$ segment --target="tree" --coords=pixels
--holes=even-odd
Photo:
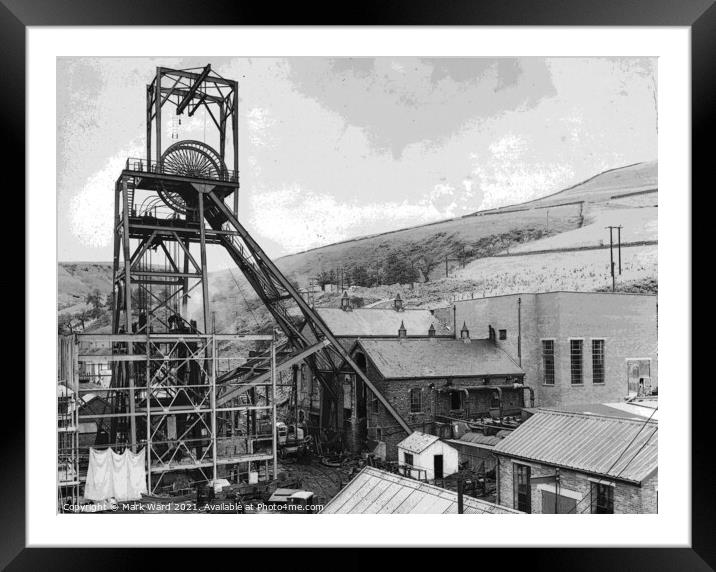
[[[429,280],[430,273],[437,267],[441,260],[437,253],[433,252],[425,252],[414,261],[417,268],[423,276],[424,282],[428,282]]]
[[[320,271],[314,278],[316,282],[323,291],[325,291],[325,286],[330,283],[330,277],[328,272],[324,271]]]
[[[60,335],[65,334],[70,334],[74,333],[72,321],[72,317],[67,314],[63,314],[58,317],[58,332]]]
[[[97,318],[103,313],[105,304],[104,303],[104,296],[100,290],[95,289],[87,294],[85,302],[92,307],[89,311],[89,318]]]
[[[417,281],[417,273],[403,252],[399,251],[392,251],[385,260],[383,266],[383,277],[382,282],[387,285],[396,284],[408,284]]]
[[[363,287],[369,287],[371,284],[371,278],[369,273],[365,266],[359,265],[353,267],[351,273],[351,277],[353,284]]]
[[[92,312],[91,310],[89,311],[84,311],[80,313],[76,314],[76,318],[80,321],[82,329],[82,331],[84,331],[86,326],[86,322],[91,321],[92,319]]]

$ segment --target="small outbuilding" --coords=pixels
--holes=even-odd
[[[458,471],[458,450],[441,440],[436,436],[416,431],[397,444],[399,468],[402,474],[423,481],[433,481],[437,479],[441,479]]]
[[[636,419],[600,415],[544,410],[539,410],[493,448],[498,463],[497,500],[498,504],[529,513],[561,513],[656,514],[658,501],[658,423],[651,419]]]

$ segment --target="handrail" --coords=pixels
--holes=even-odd
[[[191,174],[181,175],[177,173],[167,172],[166,173],[162,162],[154,160],[147,161],[146,159],[136,158],[127,158],[125,165],[125,170],[134,172],[153,173],[180,176],[189,178],[206,179],[233,182],[239,182],[239,171],[225,168],[221,169],[213,176],[192,176]]]

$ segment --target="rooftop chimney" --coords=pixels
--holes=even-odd
[[[428,336],[430,337],[434,337],[436,332],[435,328],[433,323],[432,322],[428,330]]]
[[[465,343],[470,343],[470,334],[465,322],[464,322],[460,333],[460,337],[463,341]]]
[[[341,299],[341,309],[345,311],[350,311],[352,310],[350,302],[350,298],[348,296],[346,291],[344,291],[342,296]]]
[[[398,332],[398,337],[401,338],[405,338],[407,335],[407,331],[404,325],[404,323],[401,319],[401,324],[399,329]]]
[[[403,311],[403,302],[399,292],[398,294],[397,292],[396,298],[394,300],[394,309],[399,312]]]

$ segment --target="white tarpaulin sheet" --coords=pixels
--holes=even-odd
[[[89,463],[85,487],[84,497],[89,500],[106,500],[114,497],[117,501],[140,500],[142,492],[147,494],[145,462],[145,449],[135,453],[127,449],[121,454],[117,453],[110,448],[100,451],[90,447]]]

